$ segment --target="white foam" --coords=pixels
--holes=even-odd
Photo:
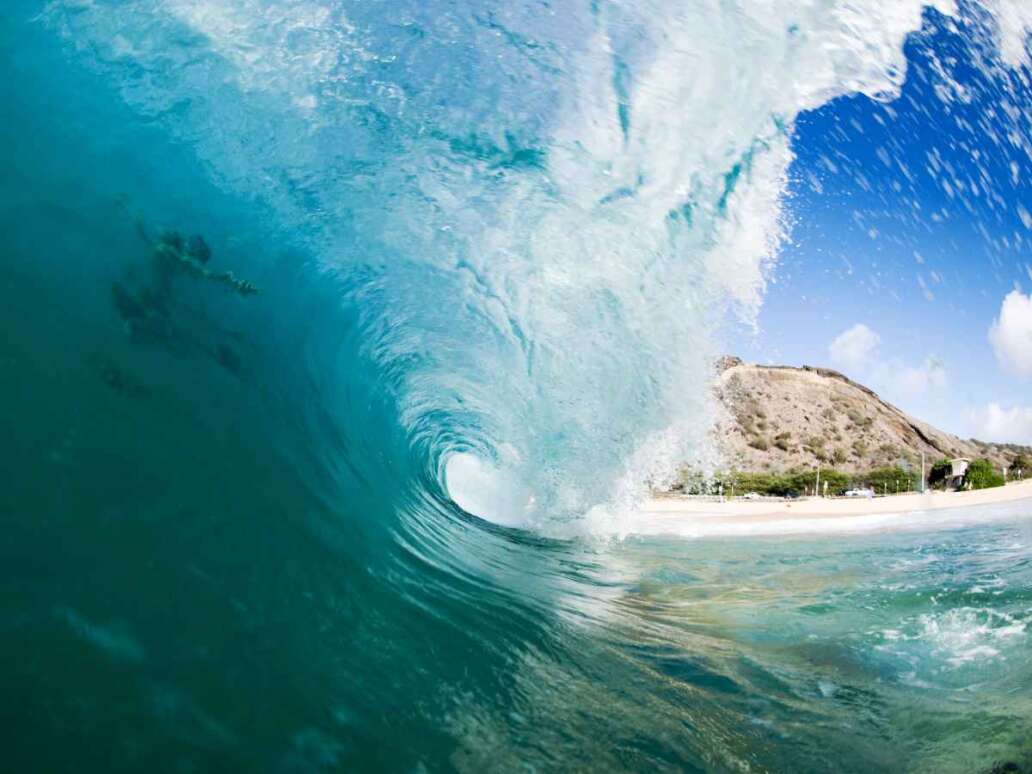
[[[995,13],[998,24],[997,37],[1001,54],[1005,61],[1013,67],[1032,65],[1032,59],[1029,52],[1028,39],[1032,26],[1032,5],[1025,0],[988,0],[986,4]]]
[[[449,456],[445,464],[445,485],[450,497],[465,511],[496,524],[512,527],[528,527],[532,516],[534,501],[532,492],[503,470],[473,454],[465,453],[456,453]]]
[[[966,607],[952,609],[943,613],[921,615],[918,620],[919,629],[918,638],[931,646],[933,654],[951,666],[958,667],[971,662],[983,662],[1001,657],[1003,649],[1022,639],[1026,630],[1026,622],[1006,613],[986,608],[975,608]]]

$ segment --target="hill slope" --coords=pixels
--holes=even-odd
[[[737,358],[722,359],[716,393],[728,413],[715,430],[726,465],[736,470],[783,472],[795,469],[811,469],[819,463],[852,473],[892,465],[920,467],[922,451],[928,465],[943,457],[989,458],[997,468],[1008,465],[1019,451],[1029,452],[1029,447],[965,440],[912,418],[871,391],[834,370],[804,366],[800,368],[746,364]]]

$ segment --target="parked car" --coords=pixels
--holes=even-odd
[[[855,489],[851,489],[844,492],[844,497],[863,497],[870,498],[874,497],[874,491],[871,489],[866,489],[859,488]]]
[[[756,492],[749,492],[741,496],[743,499],[752,500],[759,499],[763,496]]]

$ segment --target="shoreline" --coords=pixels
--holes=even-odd
[[[997,488],[958,492],[936,492],[893,495],[873,498],[808,498],[792,500],[751,501],[739,499],[723,502],[683,495],[657,495],[648,500],[638,512],[639,519],[635,533],[675,533],[697,536],[709,535],[817,533],[830,531],[879,530],[952,524],[958,520],[948,512],[955,509],[967,509],[962,520],[966,523],[978,522],[969,509],[1029,500],[1032,514],[1032,478]],[[908,514],[923,514],[922,518],[906,518]]]

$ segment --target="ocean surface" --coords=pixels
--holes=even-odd
[[[1032,509],[991,508],[991,521],[872,534],[708,537],[636,535],[628,508],[681,461],[707,457],[708,377],[724,321],[754,316],[784,230],[783,203],[795,117],[848,92],[889,100],[905,78],[907,34],[924,31],[1001,52],[1000,72],[1022,42],[1022,4],[957,8],[909,3],[496,3],[312,0],[6,0],[0,9],[0,710],[4,771],[561,771],[982,772],[1007,762],[1032,771]]]

